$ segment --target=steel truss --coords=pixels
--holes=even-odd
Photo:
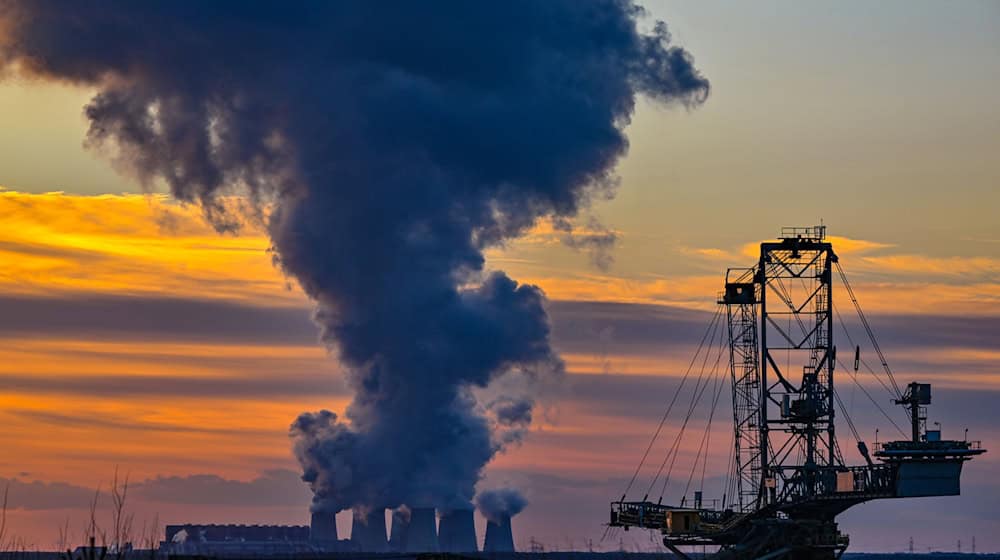
[[[833,339],[832,266],[838,260],[831,243],[825,241],[825,226],[811,228],[785,228],[779,241],[761,243],[755,283],[759,286],[761,396],[760,455],[765,458],[761,475],[762,499],[757,508],[815,497],[828,491],[829,479],[822,474],[844,465],[837,451],[834,420],[835,410],[833,379],[836,360]]]

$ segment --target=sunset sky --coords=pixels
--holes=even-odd
[[[533,537],[553,548],[618,549],[619,540],[600,542],[609,501],[619,498],[716,307],[726,268],[753,265],[757,244],[788,226],[825,224],[900,383],[917,380],[935,385],[931,421],[941,422],[946,437],[979,439],[991,451],[966,466],[961,497],[888,501],[857,506],[839,518],[856,551],[899,551],[912,535],[919,549],[949,550],[976,537],[979,551],[1000,551],[1000,412],[1000,102],[1000,4],[993,2],[694,3],[648,1],[651,16],[668,20],[675,42],[690,50],[712,85],[711,98],[696,110],[666,109],[641,101],[627,131],[631,145],[614,199],[597,201],[578,221],[585,231],[591,215],[618,235],[610,266],[597,266],[591,254],[568,247],[552,223],[541,221],[527,236],[487,254],[487,266],[545,290],[555,343],[569,374],[542,391],[530,434],[488,466],[484,483],[517,485],[532,503],[514,522],[515,539],[522,547]],[[64,521],[80,536],[95,488],[106,488],[115,469],[129,473],[138,522],[307,523],[310,494],[290,449],[288,426],[301,411],[343,410],[350,398],[336,359],[319,342],[309,298],[274,266],[262,227],[247,222],[239,234],[219,234],[203,220],[200,208],[172,200],[163,184],[149,192],[114,168],[106,154],[83,146],[88,124],[81,110],[95,92],[86,88],[10,75],[0,79],[0,441],[0,483],[9,482],[9,529],[37,548],[51,548]],[[729,452],[731,417],[724,395],[712,428],[705,494],[718,498]],[[838,385],[865,440],[898,435],[843,372]],[[864,373],[859,379],[898,421],[903,418],[877,380]],[[685,479],[700,438],[685,439],[678,470]],[[623,545],[652,550],[657,544],[645,533],[629,532]],[[837,426],[850,461],[860,463],[846,426]],[[668,443],[682,420],[675,415],[666,429]],[[698,411],[693,430],[704,430],[707,411]],[[839,310],[850,311],[849,299],[837,288]],[[684,480],[666,494],[678,500]],[[346,536],[350,512],[338,519]]]

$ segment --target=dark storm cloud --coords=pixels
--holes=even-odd
[[[309,500],[310,492],[302,483],[300,474],[289,470],[276,469],[264,472],[258,477],[249,481],[228,480],[217,475],[203,474],[185,476],[157,477],[140,482],[134,487],[135,495],[141,500],[160,503],[202,505],[219,505],[253,507],[284,506],[300,506]]]
[[[269,210],[268,227],[277,262],[317,304],[316,320],[346,368],[355,397],[343,420],[329,413],[303,414],[294,424],[295,450],[322,507],[468,504],[482,468],[498,450],[470,387],[483,387],[508,370],[558,371],[561,363],[549,343],[549,326],[540,289],[518,284],[501,273],[483,275],[483,251],[524,233],[543,217],[571,220],[596,196],[609,196],[615,184],[614,166],[628,149],[624,131],[639,95],[693,107],[705,100],[710,89],[685,50],[672,45],[664,23],[656,22],[648,34],[636,29],[641,12],[630,0],[474,2],[416,2],[236,3],[133,2],[108,0],[86,3],[51,1],[3,2],[0,19],[7,29],[0,43],[0,57],[34,76],[86,84],[99,90],[87,108],[90,146],[115,152],[120,163],[147,184],[162,178],[180,200],[199,202],[218,230],[234,229],[240,222],[220,196],[236,190]],[[584,245],[601,249],[607,242],[595,238]]]
[[[661,416],[671,396],[679,389],[680,378],[642,375],[616,375],[584,375],[568,376],[567,400],[587,413],[598,417],[622,419],[653,429]],[[858,379],[866,386],[863,391],[853,382],[853,372],[838,369],[835,373],[837,389],[845,408],[865,438],[872,439],[875,428],[879,428],[885,438],[898,437],[898,433],[880,409],[905,430],[907,416],[902,408],[891,403],[894,396],[865,373],[859,374]],[[939,421],[951,431],[949,436],[961,438],[965,427],[970,428],[970,434],[982,438],[993,431],[993,404],[998,394],[997,390],[956,388],[933,386],[933,403],[929,410],[933,420]],[[722,393],[713,422],[725,430],[732,423],[729,387],[722,388]],[[703,425],[710,412],[708,393],[711,385],[692,414],[692,421]],[[691,378],[678,401],[686,409],[695,380]],[[901,385],[915,380],[897,375],[897,379]],[[843,434],[848,434],[846,424],[837,424]],[[937,373],[936,378],[946,380],[947,374]],[[684,416],[675,409],[672,419]],[[728,376],[728,366],[724,365],[723,375]],[[636,433],[647,434],[641,428]]]
[[[102,296],[90,294],[53,296],[0,296],[0,336],[71,337],[85,339],[141,340],[304,345],[313,344],[316,339],[315,327],[304,308],[264,307],[250,303],[139,296]],[[700,340],[712,316],[707,312],[663,305],[558,300],[545,303],[552,325],[552,342],[562,352],[603,353],[610,355],[681,355]],[[991,349],[1000,346],[1000,317],[931,315],[874,315],[869,318],[879,340],[893,363],[906,358],[905,351],[912,348],[935,349],[954,348]],[[845,322],[855,342],[862,344],[864,357],[874,359],[862,327],[848,315]],[[834,335],[841,350],[851,346],[837,322]],[[239,357],[218,357],[230,364],[238,363]]]
[[[992,316],[970,316],[942,314],[938,315],[876,315],[869,318],[881,346],[906,348],[935,347],[1000,348],[1000,317]],[[866,347],[867,338],[859,322],[848,316],[845,321],[849,331],[856,342]],[[839,324],[834,334],[840,339],[842,347],[847,343]]]
[[[711,321],[711,313],[675,307],[640,304],[576,301],[552,301],[547,305],[553,320],[553,342],[561,351],[618,354],[659,354],[675,352],[679,348],[698,343]]]
[[[314,344],[317,338],[314,325],[310,322],[308,312],[303,309],[275,307],[271,308],[213,300],[198,300],[162,297],[120,296],[99,296],[91,294],[51,296],[0,296],[0,336],[31,335],[46,337],[65,336],[106,339],[110,335],[119,340],[207,341],[282,344]]]
[[[65,335],[77,337],[128,340],[189,341],[307,345],[316,342],[316,332],[306,310],[286,307],[267,307],[246,303],[148,296],[106,296],[82,293],[45,296],[0,295],[0,335],[28,334],[47,337]],[[566,351],[594,350],[596,341],[614,353],[630,353],[669,352],[674,345],[697,343],[711,317],[708,313],[669,306],[579,301],[547,301],[546,306],[551,317],[553,341],[559,349]],[[1000,324],[1000,319],[980,326],[961,318],[968,331]],[[893,326],[908,327],[913,321],[898,321]],[[922,327],[929,331],[931,323]],[[980,329],[980,338],[987,335]]]
[[[681,381],[677,373],[664,371],[662,375],[632,375],[622,374],[569,376],[567,380],[567,391],[572,401],[592,414],[612,418],[632,419],[637,422],[655,422],[662,414],[666,400],[680,388]],[[685,402],[695,382],[692,378],[685,389]]]
[[[113,397],[124,398],[155,396],[175,398],[212,399],[244,398],[255,399],[300,398],[314,396],[342,397],[351,394],[340,380],[325,371],[314,373],[298,372],[294,383],[289,383],[287,376],[287,367],[275,367],[271,372],[262,372],[252,377],[208,377],[153,375],[143,373],[141,365],[135,365],[135,375],[88,374],[70,373],[59,375],[47,375],[7,373],[0,375],[5,390],[12,393],[27,394],[69,394],[80,396]],[[219,369],[236,369],[228,359],[223,358]],[[131,353],[128,359],[136,359]],[[177,362],[172,356],[170,361]]]
[[[683,358],[691,345],[697,345],[711,321],[711,314],[707,312],[663,305],[576,301],[551,301],[547,305],[553,320],[553,342],[561,351],[570,352],[647,355],[670,354]],[[882,314],[867,316],[882,349],[886,351],[890,362],[906,359],[905,351],[915,349],[973,348],[990,349],[1000,346],[1000,316],[904,315]],[[865,332],[859,322],[850,314],[853,310],[840,308],[845,325],[855,343],[861,345],[863,354],[873,366],[878,365]],[[841,352],[852,347],[839,322],[835,321],[834,337]]]
[[[22,509],[29,510],[68,509],[87,507],[95,494],[95,490],[89,488],[61,482],[29,481],[13,478],[0,478],[0,493],[6,487],[8,494],[7,507],[12,510]]]

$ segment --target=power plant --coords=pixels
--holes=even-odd
[[[694,357],[702,363],[688,409],[685,427],[713,375],[717,376],[708,400],[713,414],[726,379],[731,386],[734,432],[731,471],[718,500],[706,501],[698,488],[689,502],[687,486],[678,504],[662,503],[683,428],[649,487],[652,491],[668,465],[658,501],[651,501],[649,491],[638,501],[626,500],[660,431],[656,433],[620,500],[612,502],[609,528],[640,528],[660,531],[665,546],[682,560],[689,558],[681,546],[719,547],[714,559],[833,560],[843,556],[850,538],[838,530],[836,516],[851,507],[870,500],[959,495],[962,465],[985,451],[977,441],[943,439],[940,429],[927,430],[927,406],[931,403],[931,385],[922,382],[899,386],[826,234],[825,226],[783,229],[779,240],[761,243],[758,263],[750,268],[728,270],[717,311]],[[905,439],[876,443],[873,454],[860,436],[834,384],[837,367],[848,374]],[[870,368],[841,316],[836,316],[832,291],[835,270],[881,367]],[[910,431],[900,428],[856,378],[862,365],[907,413]],[[849,465],[835,435],[835,417],[842,413],[864,465]],[[839,357],[833,331],[840,325],[850,345],[847,355],[852,367]],[[704,436],[689,477],[689,486],[706,446]],[[660,425],[667,419],[676,401],[676,393]],[[693,370],[689,367],[681,387]]]
[[[353,512],[351,533],[347,539],[339,540],[335,512],[314,512],[311,516],[311,525],[306,532],[303,528],[294,528],[294,539],[285,539],[302,549],[331,552],[410,553],[469,553],[479,551],[474,519],[474,511],[471,507],[442,510],[431,508],[400,508],[390,511],[391,523],[387,538],[385,509],[372,510],[366,513]],[[496,522],[488,517],[483,552],[514,552],[510,512],[498,514]],[[214,550],[211,546],[199,548],[193,544],[200,541],[190,540],[185,551]],[[271,533],[284,535],[293,529],[273,528]],[[209,538],[221,532],[217,529],[209,532]],[[196,531],[191,529],[191,534],[203,534]]]
[[[372,510],[363,515],[353,512],[350,538],[339,540],[335,512],[312,512],[310,526],[184,524],[166,526],[165,540],[160,543],[160,552],[164,554],[230,556],[248,555],[259,556],[290,556],[312,553],[395,553],[413,554],[434,553],[475,553],[479,550],[472,508],[461,508],[437,511],[433,508],[402,508],[391,511],[391,532],[386,536],[386,509]],[[483,552],[514,552],[510,515],[504,513],[497,522],[488,519]]]
[[[411,509],[410,518],[406,531],[406,541],[405,552],[435,552],[439,550],[438,545],[436,517],[434,508],[419,507]]]
[[[311,515],[311,522],[309,534],[309,541],[319,548],[333,548],[337,546],[338,540],[338,532],[336,522],[336,514],[331,512],[313,512]]]
[[[497,520],[487,519],[486,533],[484,541],[483,552],[514,552],[514,547],[511,526],[511,517],[506,514],[501,514]]]
[[[438,530],[439,551],[451,553],[474,552],[478,550],[472,508],[466,509],[455,509],[441,513]]]
[[[379,553],[388,551],[388,544],[386,532],[385,515],[385,509],[375,509],[366,513],[355,511],[352,520],[352,530],[350,541],[354,548],[361,551]]]
[[[159,543],[159,552],[164,555],[186,555],[237,556],[281,556],[290,557],[313,552],[318,549],[312,545],[311,538],[316,529],[305,526],[210,524],[181,524],[165,526],[165,539]],[[320,518],[318,523],[328,531],[327,520]],[[317,523],[315,515],[312,522]]]
[[[389,543],[389,549],[392,551],[407,551],[409,525],[411,517],[411,512],[405,508],[398,508],[392,511],[390,530]]]

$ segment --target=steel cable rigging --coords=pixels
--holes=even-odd
[[[712,334],[714,341],[714,332],[718,328],[719,320],[722,315],[721,308],[717,308],[707,328],[700,341],[697,349],[689,364],[678,388],[671,400],[662,417],[626,488],[622,494],[622,500],[625,500],[628,493],[634,484],[667,420],[694,367],[709,335]]]
[[[670,464],[661,487],[658,503],[662,503],[663,498],[676,461],[680,443],[689,422],[708,385],[708,380],[704,378],[710,351],[705,353],[705,357],[699,375],[686,415],[670,449],[667,453],[648,489],[647,494],[653,489],[669,459]],[[715,373],[721,360],[724,338],[720,336],[719,352],[710,371]],[[710,346],[714,346],[714,334]],[[705,383],[700,382],[705,379]]]

